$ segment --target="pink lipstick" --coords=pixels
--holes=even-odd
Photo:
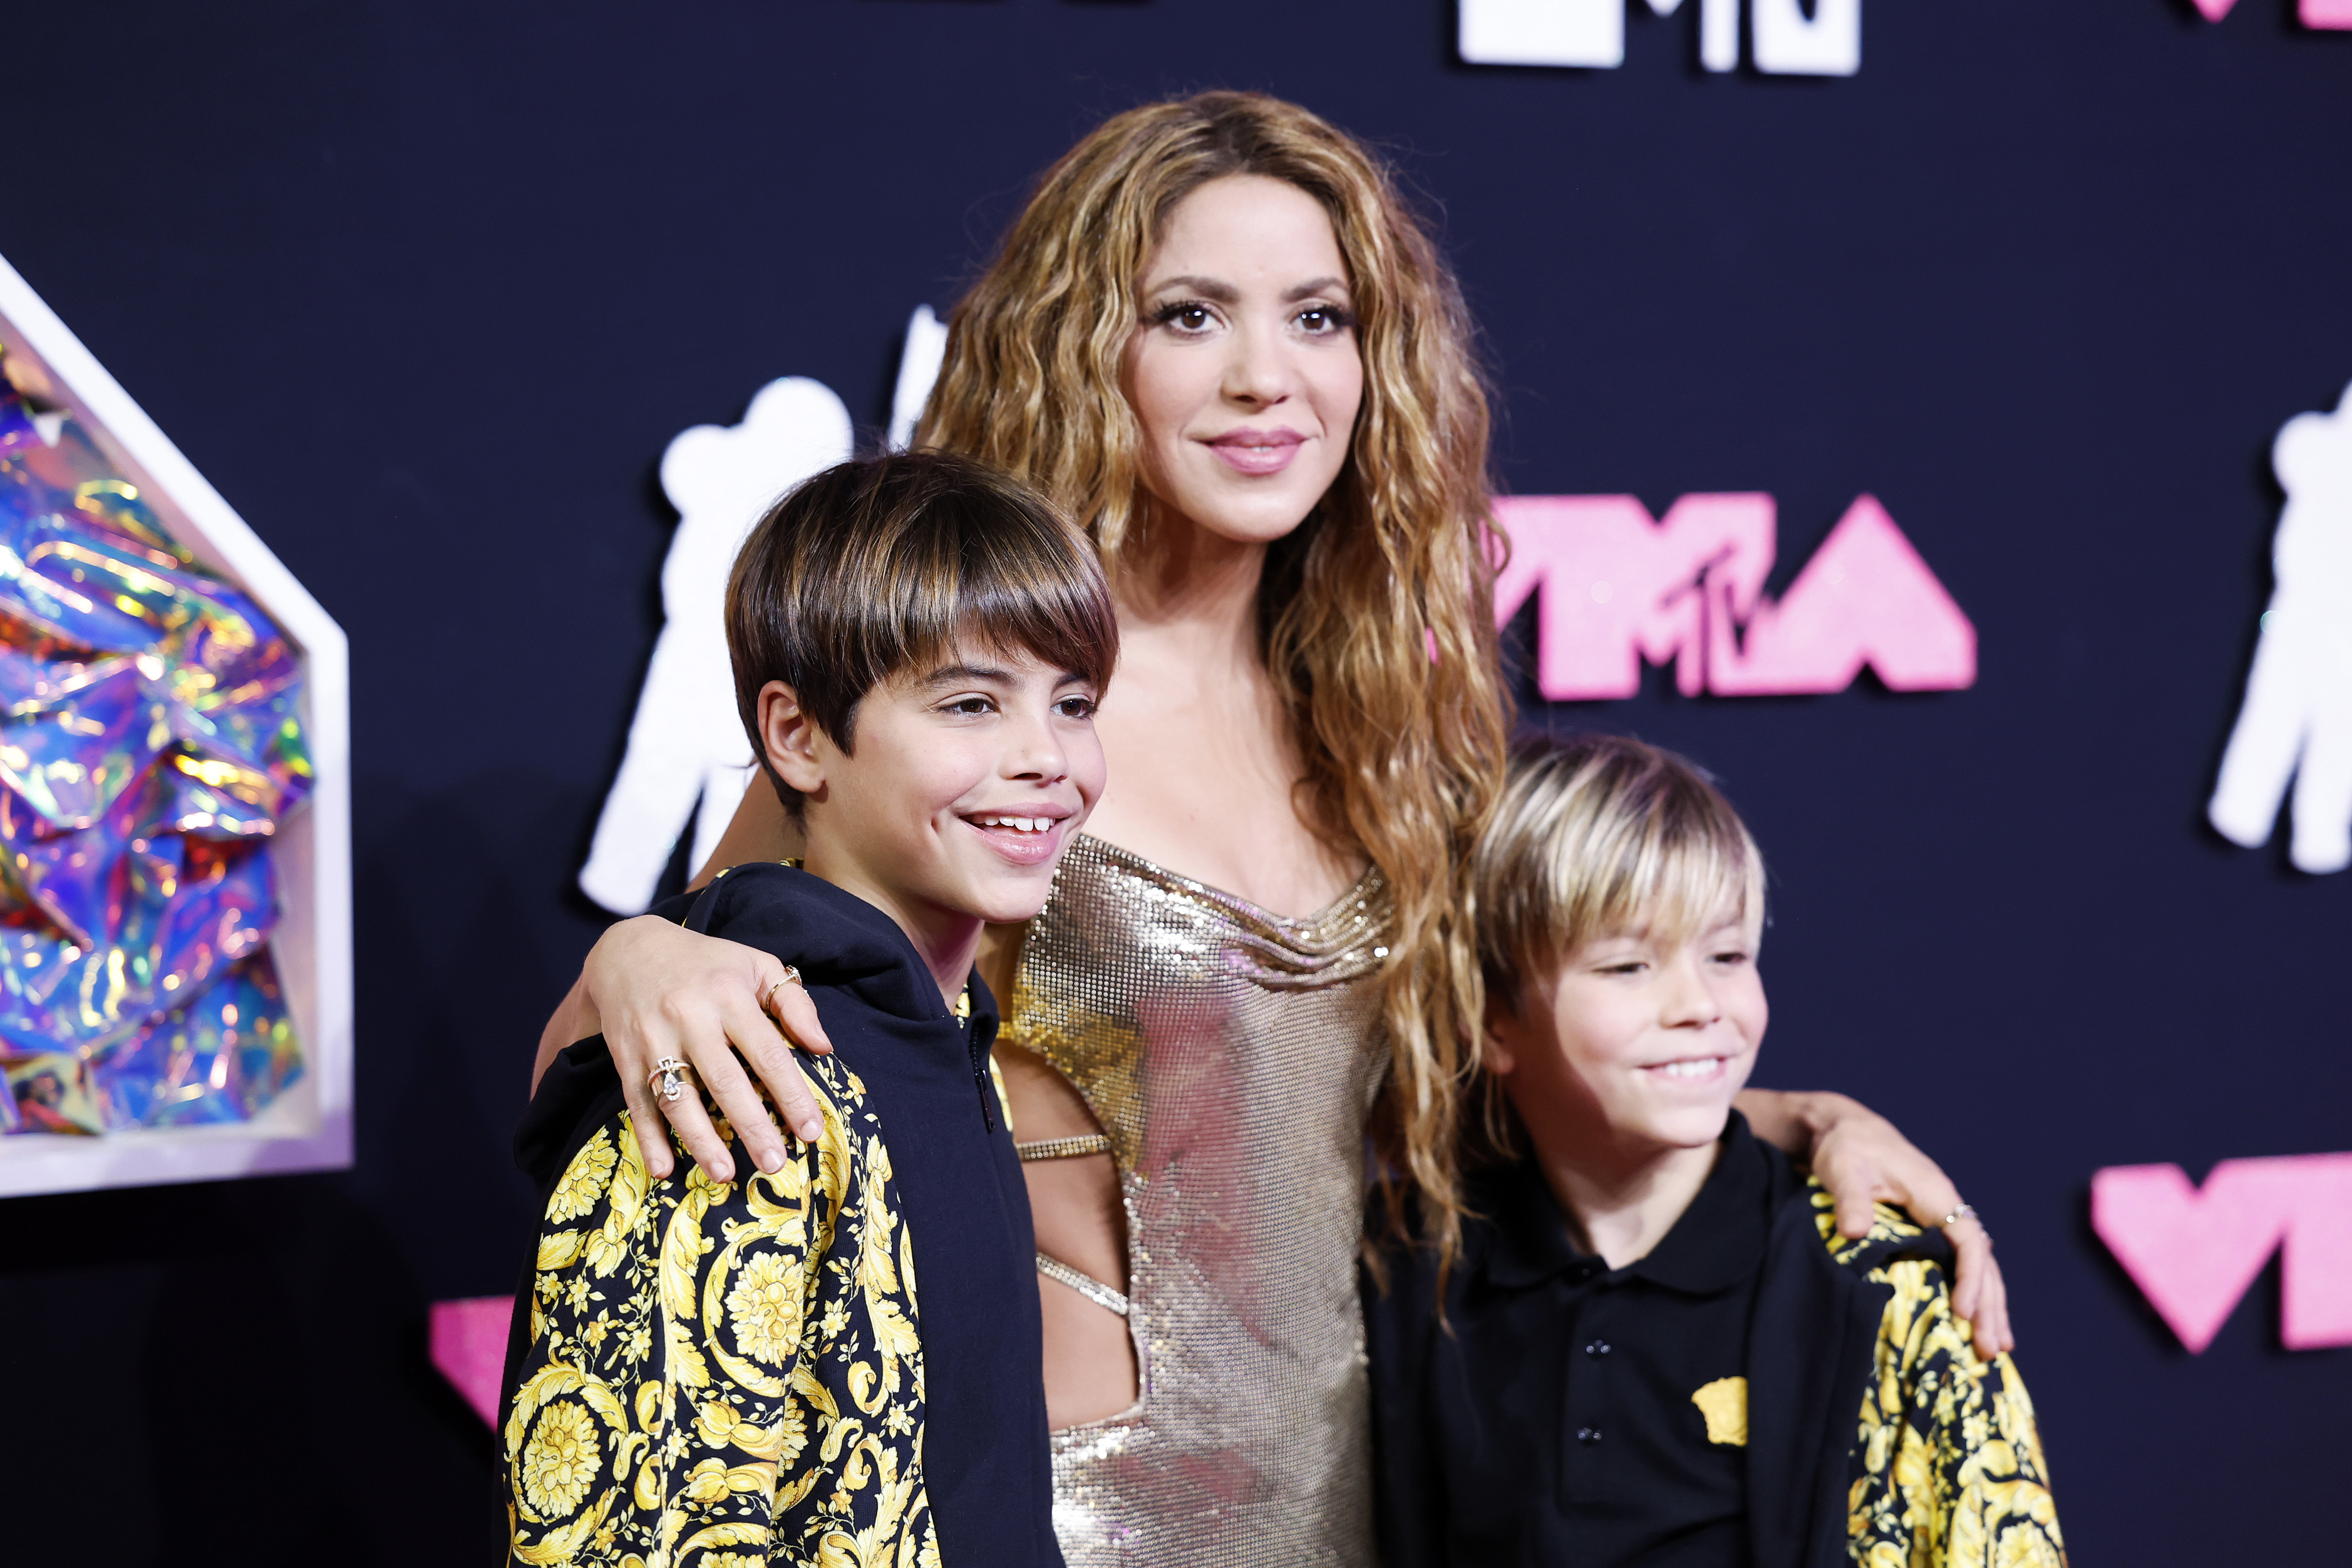
[[[1244,427],[1228,432],[1206,443],[1224,462],[1240,473],[1253,477],[1280,473],[1291,464],[1307,437],[1286,427],[1265,429]]]

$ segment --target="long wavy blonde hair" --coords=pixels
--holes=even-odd
[[[1509,724],[1491,611],[1488,396],[1457,281],[1388,171],[1360,142],[1304,109],[1261,94],[1214,92],[1143,106],[1111,118],[1046,171],[993,260],[953,313],[944,365],[917,440],[980,458],[1028,479],[1090,528],[1116,583],[1121,553],[1139,542],[1141,430],[1120,386],[1121,362],[1139,318],[1141,275],[1171,208],[1206,182],[1244,174],[1285,181],[1317,199],[1328,214],[1348,268],[1365,386],[1348,464],[1309,517],[1269,551],[1258,604],[1263,652],[1303,757],[1302,815],[1329,844],[1376,864],[1391,888],[1397,917],[1381,1001],[1391,1062],[1378,1118],[1383,1182],[1408,1178],[1446,1257],[1459,1234],[1456,1143],[1469,1040],[1484,1007],[1468,873],[1475,839],[1499,791]]]

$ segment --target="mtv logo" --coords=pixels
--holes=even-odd
[[[1466,63],[1614,68],[1623,62],[1626,0],[1459,0],[1458,49]],[[1853,75],[1861,58],[1861,0],[1814,0],[1810,16],[1799,0],[1749,0],[1750,59],[1759,71],[1775,74]],[[1699,0],[1700,58],[1709,71],[1731,72],[1739,63],[1739,0]],[[1684,0],[1646,0],[1654,13],[1663,16],[1679,10]]]
[[[1533,595],[1538,597],[1536,676],[1547,700],[1615,700],[1639,692],[1643,663],[1674,665],[1684,695],[1822,694],[1843,689],[1866,666],[1896,690],[1958,689],[1972,685],[1977,672],[1975,628],[1874,496],[1858,497],[1777,604],[1761,594],[1775,557],[1776,505],[1766,493],[1685,495],[1656,521],[1633,496],[1506,497],[1495,504],[1512,547],[1495,585],[1496,623],[1505,626]]]

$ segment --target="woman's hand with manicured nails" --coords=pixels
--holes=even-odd
[[[785,980],[783,963],[764,951],[691,932],[659,917],[644,916],[612,925],[591,951],[581,978],[543,1034],[533,1084],[557,1052],[573,1041],[602,1032],[615,1064],[646,1169],[657,1180],[670,1175],[674,1163],[665,1127],[674,1128],[690,1154],[714,1181],[733,1180],[733,1162],[698,1093],[663,1100],[647,1083],[656,1062],[667,1057],[688,1061],[761,1170],[773,1173],[784,1163],[786,1129],[811,1142],[822,1131],[821,1113],[793,1049],[827,1055],[832,1048],[805,989]],[[773,1098],[775,1113],[761,1100],[745,1064]]]

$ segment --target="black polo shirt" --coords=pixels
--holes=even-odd
[[[1726,1568],[1750,1563],[1744,1412],[1747,1348],[1759,1278],[1776,1207],[1796,1184],[1783,1156],[1759,1142],[1734,1112],[1708,1179],[1688,1209],[1650,1255],[1617,1270],[1575,1247],[1564,1215],[1531,1156],[1473,1177],[1462,1254],[1446,1287],[1446,1328],[1435,1320],[1435,1259],[1423,1249],[1389,1248],[1390,1289],[1367,1289],[1384,1554],[1390,1568],[1445,1564],[1549,1563],[1591,1568]]]

